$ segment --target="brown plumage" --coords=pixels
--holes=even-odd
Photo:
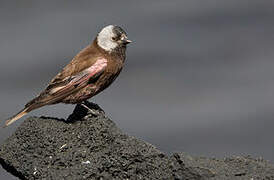
[[[26,104],[24,109],[10,119],[6,121],[5,126],[7,126],[19,119],[29,112],[40,107],[59,103],[78,104],[94,96],[109,86],[114,81],[121,71],[123,67],[125,59],[126,44],[130,43],[131,41],[127,39],[126,33],[118,26],[110,25],[102,29],[91,45],[88,46],[78,53],[64,69],[52,79],[46,89],[40,93],[41,94]]]

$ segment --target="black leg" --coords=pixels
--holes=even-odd
[[[86,101],[83,101],[80,105],[86,109],[87,109],[90,114],[97,116],[99,115],[99,112],[95,111],[97,110],[91,109],[86,105]]]

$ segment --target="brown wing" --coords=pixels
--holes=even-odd
[[[37,97],[25,105],[28,107],[34,104],[40,107],[47,104],[52,104],[57,102],[71,94],[86,86],[89,80],[101,74],[104,70],[107,64],[106,59],[101,56],[97,53],[92,45],[87,47],[77,54],[73,59],[56,77],[52,79],[50,83],[44,91]]]
[[[77,54],[68,65],[65,66],[62,71],[55,76],[50,82],[47,88],[45,89],[50,89],[54,87],[54,86],[58,86],[64,82],[70,77],[75,75],[87,68],[93,65],[96,61],[99,56],[100,58],[100,55],[95,49],[93,45],[89,45]]]

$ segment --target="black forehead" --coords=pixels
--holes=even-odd
[[[126,34],[126,33],[122,28],[118,26],[114,26],[113,31],[116,35],[121,36],[122,34]]]

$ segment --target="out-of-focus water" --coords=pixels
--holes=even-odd
[[[192,154],[219,157],[234,155],[245,155],[250,154],[256,157],[261,156],[274,163],[274,146],[273,142],[274,130],[274,60],[274,20],[274,2],[267,0],[217,0],[201,0],[143,1],[113,1],[109,2],[73,1],[0,1],[0,77],[1,85],[0,92],[1,106],[0,110],[1,122],[21,109],[25,103],[37,94],[45,87],[50,79],[80,50],[92,41],[98,31],[107,24],[115,24],[120,25],[127,31],[129,38],[135,42],[130,44],[127,53],[127,61],[125,69],[116,81],[109,89],[92,99],[101,106],[123,131],[147,141],[157,146],[160,150],[170,153],[177,151],[184,151]],[[67,117],[75,107],[70,105],[57,105],[45,107],[30,114],[38,116],[43,115],[61,117]],[[11,126],[0,131],[0,142],[2,142],[15,131],[22,120]],[[17,179],[12,177],[2,169],[0,173],[0,179]]]

